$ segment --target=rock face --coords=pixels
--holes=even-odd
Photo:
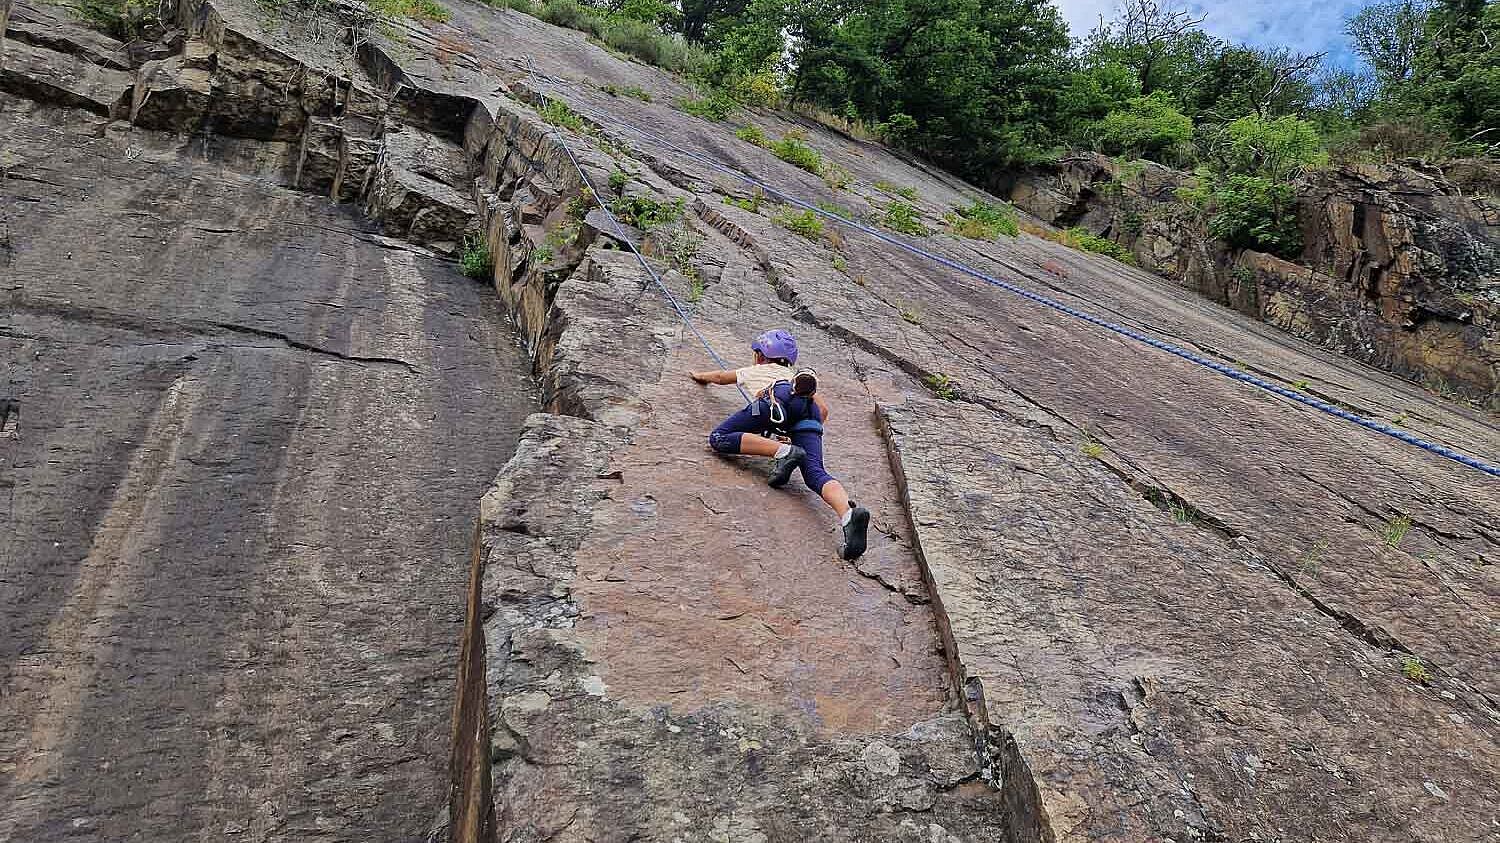
[[[118,399],[44,426],[83,456],[34,458],[15,495],[27,548],[5,571],[79,571],[43,555],[60,519],[75,518],[82,596],[6,612],[53,637],[7,656],[2,827],[19,839],[60,839],[86,819],[114,839],[168,826],[182,839],[247,834],[247,839],[413,839],[414,800],[439,808],[430,716],[452,710],[445,834],[450,841],[793,841],[1480,840],[1500,827],[1496,556],[1500,551],[1500,496],[1494,479],[960,274],[863,233],[837,228],[810,240],[776,222],[777,204],[683,150],[753,174],[782,191],[876,221],[899,187],[915,189],[929,249],[1079,308],[1473,454],[1494,458],[1500,431],[1482,417],[1145,273],[1035,237],[965,240],[943,231],[942,214],[984,193],[864,144],[774,113],[737,114],[724,126],[676,110],[688,87],[520,13],[457,1],[447,24],[369,26],[353,5],[272,28],[247,0],[186,0],[178,48],[131,65],[133,127],[24,84],[6,83],[7,161],[52,161],[72,132],[96,138],[94,166],[12,166],[4,190],[36,197],[63,173],[130,184],[117,214],[162,215],[171,184],[184,194],[171,232],[212,243],[166,253],[230,266],[223,287],[207,291],[183,262],[113,274],[98,270],[127,249],[86,244],[64,224],[6,214],[10,259],[44,300],[114,302],[87,329],[129,333],[131,359],[160,363]],[[828,465],[874,513],[871,550],[854,565],[837,560],[834,518],[809,491],[767,489],[763,462],[715,457],[701,443],[739,397],[695,386],[684,373],[713,366],[698,337],[739,363],[755,333],[792,326],[829,402]],[[225,641],[262,641],[267,649],[214,660],[163,644],[159,659],[215,678],[212,690],[173,691],[155,678],[130,686],[122,707],[181,740],[168,761],[136,718],[104,744],[69,739],[125,682],[94,684],[101,646],[148,647],[161,626],[205,636],[191,591],[248,583],[262,596]],[[309,397],[276,377],[179,380],[207,354],[307,356],[353,380]],[[219,507],[178,469],[217,479],[229,500],[258,488],[254,461],[295,430],[268,503],[242,508],[272,539],[162,494]],[[503,309],[533,365],[541,399],[506,464],[517,386],[484,374],[504,340]],[[133,543],[195,553],[208,577],[170,567],[159,610],[133,578],[108,579]],[[796,127],[848,179],[820,179],[731,136],[740,121],[774,138]],[[74,321],[18,303],[8,311],[7,342],[82,342]],[[439,264],[466,239],[489,246],[493,298]],[[627,195],[682,213],[664,224],[617,228],[599,208]],[[439,626],[444,604],[465,617],[446,645],[388,620],[390,606]],[[361,248],[403,268],[403,285],[356,286]],[[43,274],[41,244],[70,244],[94,272]],[[211,439],[184,439],[214,395],[229,411]],[[81,359],[77,393],[98,402],[110,365]],[[580,115],[574,129],[547,124],[537,110],[554,98]],[[74,493],[77,463],[123,474]],[[298,320],[215,314],[215,308],[291,308]],[[29,431],[30,385],[0,429]],[[293,709],[295,727],[278,730],[244,711]],[[625,249],[630,242],[649,253],[672,302]],[[1058,188],[1052,220],[1092,212]],[[351,310],[386,327],[329,334]],[[323,278],[338,279],[338,314],[323,315]],[[64,517],[73,499],[125,502]],[[82,794],[104,791],[110,810],[84,812]],[[93,700],[56,716],[41,700]],[[608,95],[606,87],[648,91],[651,103]]]
[[[1202,222],[1173,195],[1188,176],[1145,161],[1129,169],[1103,156],[1080,153],[1050,168],[1018,176],[1008,188],[1010,198],[1021,208],[1056,226],[1079,225],[1128,247],[1143,266],[1173,278],[1213,299],[1310,341],[1428,386],[1443,395],[1464,395],[1491,409],[1500,409],[1500,206],[1491,197],[1500,171],[1493,162],[1457,162],[1445,172],[1416,166],[1351,164],[1313,174],[1298,183],[1298,213],[1305,245],[1295,262],[1248,250],[1237,252],[1204,237]]]
[[[325,199],[289,188],[297,148],[216,135],[175,137],[133,127],[49,86],[0,84],[0,524],[0,840],[421,840],[443,799],[464,580],[475,503],[509,456],[523,420],[536,407],[529,367],[495,298],[434,252],[394,238]],[[116,56],[40,8],[12,15],[4,55],[6,74],[30,72],[44,32],[53,51],[78,63],[85,48]],[[99,78],[128,77],[103,100],[131,91],[128,72],[104,63]]]

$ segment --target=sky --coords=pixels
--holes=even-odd
[[[1201,28],[1212,35],[1229,41],[1257,46],[1287,46],[1302,52],[1328,52],[1328,63],[1350,67],[1356,60],[1350,52],[1343,31],[1343,21],[1367,4],[1368,0],[1203,0],[1191,2],[1184,1],[1180,5],[1197,15],[1208,14]],[[1055,0],[1075,37],[1082,38],[1096,25],[1101,14],[1108,20],[1114,16],[1119,0]]]

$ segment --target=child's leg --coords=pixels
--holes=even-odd
[[[813,432],[797,432],[792,435],[793,444],[803,449],[807,453],[800,467],[802,477],[808,487],[819,494],[828,505],[841,517],[850,507],[847,492],[839,481],[833,478],[823,466],[822,434]]]
[[[761,404],[758,413],[752,413],[752,407],[744,408],[732,415],[709,434],[708,441],[711,448],[717,452],[727,454],[743,454],[774,457],[781,444],[758,434],[767,428],[767,409]]]

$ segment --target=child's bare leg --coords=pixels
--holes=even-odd
[[[775,457],[778,449],[782,447],[782,443],[756,434],[745,433],[740,436],[739,454],[767,457]]]
[[[836,480],[829,480],[823,487],[820,493],[823,499],[841,518],[850,508],[849,498],[846,491],[840,482]]]

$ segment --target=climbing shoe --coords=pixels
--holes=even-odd
[[[845,561],[853,561],[860,557],[866,549],[866,537],[870,514],[868,510],[861,506],[854,504],[842,526],[843,538],[840,554]]]
[[[773,488],[781,488],[788,482],[792,474],[803,462],[806,456],[805,450],[792,444],[786,456],[774,458],[771,465],[771,473],[767,483]]]

